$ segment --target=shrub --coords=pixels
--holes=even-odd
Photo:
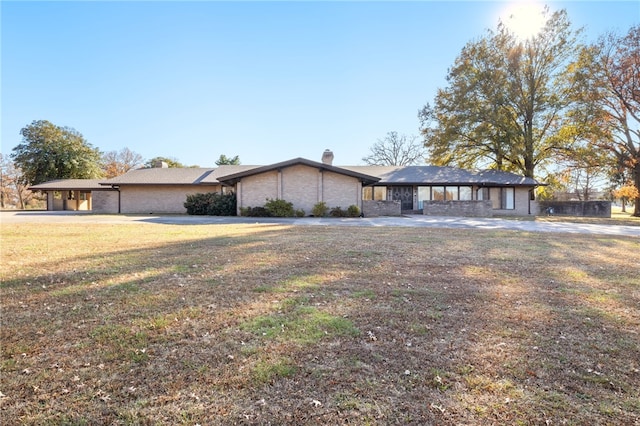
[[[264,207],[252,207],[254,208],[249,207],[247,212],[247,216],[252,217],[270,217],[271,215],[269,211]]]
[[[334,207],[330,210],[329,215],[332,217],[344,217],[346,216],[346,212],[339,207]]]
[[[354,205],[350,205],[347,209],[347,216],[352,217],[359,217],[360,215],[360,210],[358,206]]]
[[[322,217],[327,216],[329,209],[326,204],[325,202],[317,202],[312,209],[312,215],[316,217]]]
[[[264,207],[269,212],[271,216],[276,217],[293,217],[295,213],[293,206],[293,203],[284,200],[278,199],[268,199]]]
[[[195,193],[187,196],[187,200],[184,204],[188,214],[193,215],[236,216],[236,197],[234,193],[225,194],[213,193]]]
[[[195,194],[188,195],[186,201],[184,205],[189,215],[206,215],[208,206],[210,202],[212,194],[211,193],[207,194],[197,193]]]
[[[296,217],[304,217],[305,215],[305,211],[302,209],[296,209],[295,213]]]
[[[212,201],[209,205],[207,214],[217,216],[235,216],[237,213],[237,201],[235,193],[231,193],[227,194],[215,194]]]
[[[240,207],[240,216],[247,217],[251,211],[251,207],[250,206],[248,207]]]

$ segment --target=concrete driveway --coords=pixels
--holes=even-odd
[[[399,217],[353,218],[260,218],[171,215],[104,215],[82,212],[18,211],[20,212],[4,211],[0,213],[0,223],[3,227],[18,223],[88,223],[108,223],[112,224],[125,223],[174,224],[184,225],[203,224],[276,224],[318,226],[358,226],[379,227],[384,226],[450,228],[508,230],[516,230],[530,232],[574,233],[601,235],[612,235],[640,237],[640,226],[603,225],[563,222],[540,222],[529,220],[517,220],[494,218],[439,217],[418,215],[411,215]]]

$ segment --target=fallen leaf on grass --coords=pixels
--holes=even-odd
[[[442,413],[443,413],[447,410],[445,408],[440,405],[437,405],[433,403],[431,403],[430,406],[431,408],[436,409]]]

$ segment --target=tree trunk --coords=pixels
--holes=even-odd
[[[637,161],[633,169],[632,175],[635,187],[638,191],[638,195],[635,199],[634,204],[634,211],[633,216],[640,217],[640,161]]]

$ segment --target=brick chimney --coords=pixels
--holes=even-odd
[[[323,164],[332,165],[333,159],[334,159],[334,155],[332,151],[328,149],[327,149],[323,152],[322,157],[322,162]]]

